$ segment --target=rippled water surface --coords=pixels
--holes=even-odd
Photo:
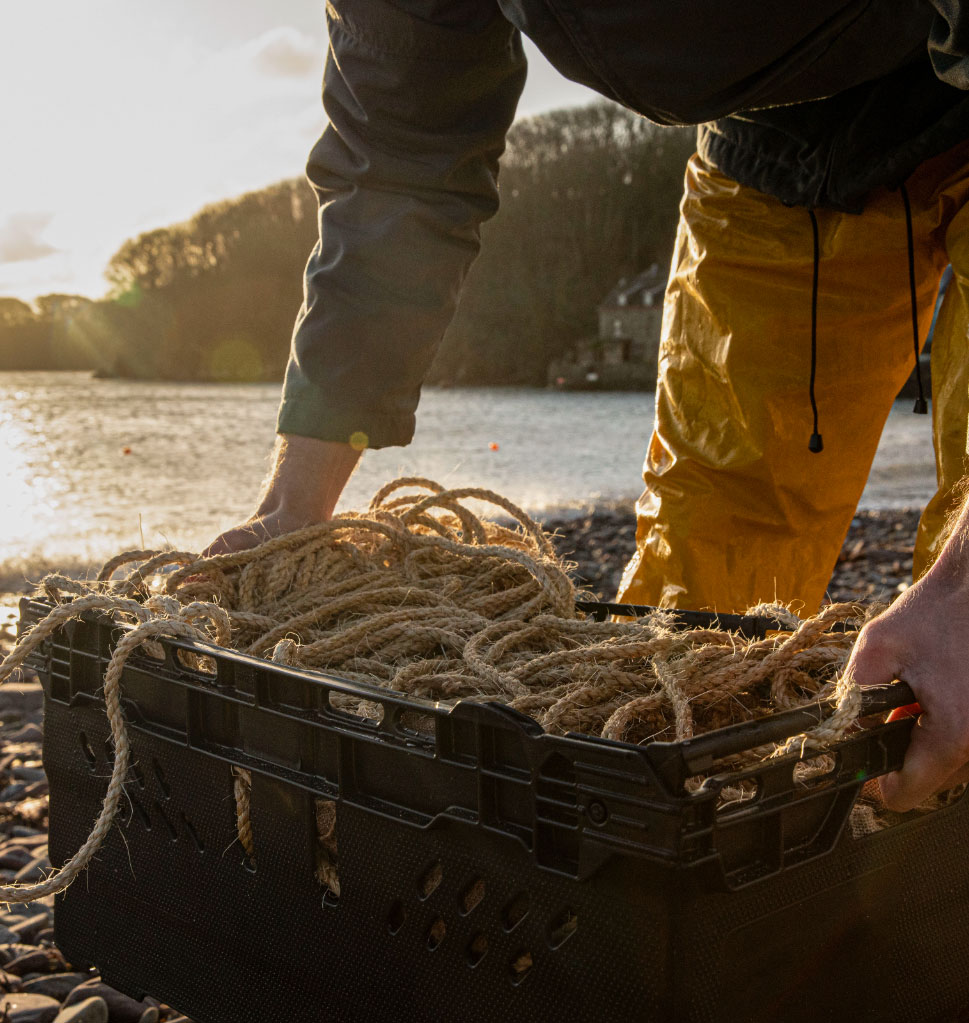
[[[97,562],[125,547],[170,545],[195,550],[250,512],[272,447],[278,385],[195,385],[94,380],[81,373],[0,373],[0,588],[14,586],[24,572],[33,577],[54,566],[70,567]],[[401,473],[429,476],[446,484],[488,486],[533,510],[636,497],[653,406],[652,394],[571,394],[519,389],[425,390],[416,439],[410,447],[368,452],[345,494],[341,507],[360,506],[380,484]],[[922,505],[935,489],[929,418],[911,416],[909,401],[894,407],[862,503],[869,507]]]

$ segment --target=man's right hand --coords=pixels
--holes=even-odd
[[[867,624],[861,632],[844,671],[860,685],[884,685],[901,678],[911,686],[921,710],[901,770],[882,777],[879,785],[887,808],[901,812],[913,809],[935,792],[955,787],[969,779],[969,502],[965,503],[937,560],[928,571],[881,615]]]
[[[220,534],[203,552],[203,556],[231,553],[251,548],[268,539],[330,518],[342,492],[362,453],[348,444],[331,442],[290,434],[284,434],[279,437],[275,451],[273,466],[254,514],[244,522]]]

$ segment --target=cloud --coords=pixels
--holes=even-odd
[[[0,263],[24,262],[40,259],[53,254],[59,251],[40,237],[53,220],[53,213],[25,212],[10,215],[4,223],[0,225]]]
[[[323,56],[319,43],[312,37],[290,26],[277,26],[250,42],[246,48],[258,70],[265,74],[276,77],[300,77],[313,73],[319,73],[322,66]]]

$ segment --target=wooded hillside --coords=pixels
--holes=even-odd
[[[547,362],[578,338],[595,331],[596,306],[619,278],[669,258],[685,161],[693,149],[693,130],[660,128],[615,105],[604,102],[517,121],[510,133],[500,175],[501,210],[482,230],[482,253],[472,269],[455,319],[444,340],[428,382],[440,384],[544,384]],[[188,222],[154,230],[124,243],[104,271],[110,287],[108,298],[96,302],[70,295],[46,295],[31,306],[16,299],[0,299],[0,369],[90,369],[125,376],[187,380],[279,380],[287,359],[290,330],[302,298],[302,269],[316,236],[316,201],[305,181],[295,180],[206,207]]]

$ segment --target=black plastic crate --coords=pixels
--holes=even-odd
[[[805,787],[793,782],[794,755],[739,772],[715,774],[717,758],[809,726],[821,710],[792,712],[678,743],[625,744],[582,736],[546,736],[533,721],[498,705],[464,702],[450,710],[369,687],[197,644],[163,640],[163,662],[139,651],[130,659],[121,681],[134,763],[125,813],[86,873],[56,899],[56,941],[74,965],[97,965],[108,982],[130,994],[160,997],[201,1023],[357,1021],[695,1021],[952,1020],[968,1001],[969,799],[857,840],[844,825],[864,781],[901,763],[912,721],[876,726],[837,745],[835,771]],[[51,790],[50,856],[57,866],[86,838],[103,799],[112,763],[110,735],[99,690],[118,625],[92,615],[63,629],[33,658],[45,684],[45,762]],[[336,803],[340,891],[337,897],[315,879],[318,799]],[[232,766],[252,771],[251,809],[255,850],[252,862],[237,841]],[[379,705],[380,723],[336,711],[329,696],[348,692]],[[718,809],[718,789],[742,776],[757,786],[754,799]],[[181,651],[209,654],[215,675],[185,666]],[[22,621],[29,625],[50,609],[43,601],[23,601]],[[769,622],[725,617],[721,624],[761,633]],[[688,796],[682,783],[698,773],[711,775],[701,791]]]

